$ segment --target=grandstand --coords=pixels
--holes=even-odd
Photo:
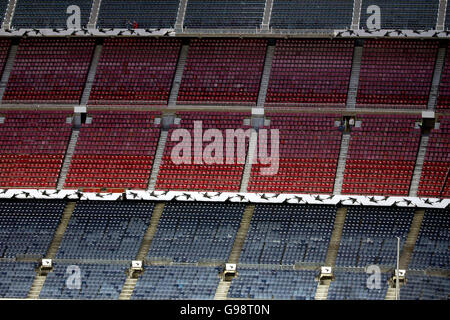
[[[446,300],[450,299],[450,106],[450,39],[447,1],[327,0],[314,1],[266,0],[128,0],[101,0],[49,1],[0,0],[0,286],[0,299],[145,300]]]

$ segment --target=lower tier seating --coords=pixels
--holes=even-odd
[[[26,298],[34,280],[36,274],[35,269],[38,265],[36,263],[18,262],[0,262],[0,298],[7,298],[22,299]]]
[[[262,264],[291,265],[299,263],[305,263],[320,264],[324,262],[327,252],[336,213],[336,208],[329,206],[296,206],[267,204],[269,205],[256,205],[248,232],[239,259],[239,263]]]
[[[407,273],[406,280],[406,284],[403,285],[400,290],[400,298],[403,300],[449,300],[450,294],[450,279],[442,277],[435,277],[423,275],[419,275]]]
[[[213,300],[219,281],[219,269],[212,267],[173,266],[146,266],[143,274],[138,280],[134,291],[131,298],[133,300],[140,300],[144,299],[157,300]]]
[[[165,260],[169,259],[175,262],[185,262],[192,263],[204,261],[215,261],[226,262],[231,251],[240,223],[245,208],[244,204],[203,203],[167,203],[160,219],[157,230],[153,238],[147,258],[156,260],[161,259]]]
[[[372,289],[368,288],[367,283],[370,274],[351,271],[334,271],[335,280],[330,282],[327,300],[384,300],[388,289],[388,273],[381,273],[380,285],[379,289],[375,288]]]
[[[66,299],[95,300],[99,299],[104,300],[117,300],[119,296],[126,279],[126,274],[127,264],[118,265],[112,264],[89,264],[81,263],[74,265],[63,263],[55,263],[52,271],[47,276],[39,297],[41,299]],[[78,284],[76,279],[79,279]]]
[[[239,268],[237,277],[232,280],[228,295],[229,298],[255,299],[296,300],[314,300],[315,293],[317,287],[317,283],[314,279],[316,271],[295,270],[287,270],[253,269]]]
[[[70,259],[106,259],[129,260],[135,259],[141,243],[149,224],[153,211],[154,204],[150,202],[142,203],[112,202],[106,203],[92,201],[94,202],[78,202],[71,217],[55,258]]]

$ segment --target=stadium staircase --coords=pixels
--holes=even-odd
[[[11,24],[15,9],[17,1],[18,0],[9,0],[7,8],[4,19],[2,25],[2,29],[7,30],[11,29]]]
[[[347,98],[346,109],[355,109],[357,92],[358,88],[361,65],[361,62],[363,50],[363,46],[355,46],[354,51],[352,63],[352,69],[351,73]]]
[[[419,232],[420,228],[424,215],[425,210],[421,209],[420,210],[416,210],[409,231],[407,238],[403,246],[402,253],[401,251],[400,257],[399,268],[406,270],[410,261],[414,248]],[[396,288],[390,283],[384,300],[396,300]]]
[[[239,229],[238,229],[228,261],[229,263],[236,264],[238,263],[240,254],[247,234],[253,214],[255,208],[255,204],[250,204],[246,206],[243,214]]]
[[[14,44],[12,44],[9,51],[7,59],[1,79],[0,86],[0,101],[2,100],[10,75],[11,71],[13,67],[18,48],[18,45]]]
[[[90,14],[90,17],[87,26],[88,29],[95,29],[96,27],[97,21],[101,3],[101,0],[94,0],[92,6]]]
[[[62,167],[59,176],[57,187],[58,190],[62,190],[64,186],[67,175],[70,165],[75,149],[77,141],[80,131],[78,130],[72,130],[71,136],[65,155]]]
[[[255,158],[255,153],[257,153],[257,133],[255,129],[250,129],[252,130],[249,142],[246,160],[242,177],[240,192],[247,192],[247,189],[251,173],[252,164]]]
[[[153,238],[156,232],[157,227],[164,208],[165,202],[159,202],[155,204],[149,226],[147,229],[139,249],[135,260],[143,261],[147,255]],[[138,280],[138,275],[133,274],[129,273],[123,286],[121,292],[119,296],[119,300],[130,300],[135,287]]]
[[[275,46],[268,46],[266,52],[264,67],[262,76],[260,86],[257,103],[257,107],[259,107],[263,108],[265,103],[266,97],[269,81],[271,68],[272,68],[272,64],[275,48]]]
[[[341,240],[342,233],[347,212],[347,207],[340,207],[337,211],[332,233],[327,253],[325,260],[325,266],[333,267],[334,268],[339,247]],[[316,291],[315,300],[326,300],[328,295],[329,285],[330,287],[331,280],[323,280],[319,282]]]
[[[445,59],[446,52],[446,48],[441,47],[438,51],[434,70],[432,84],[430,89],[429,98],[427,106],[428,111],[429,110],[435,110],[438,95],[439,87]]]
[[[187,5],[188,0],[181,0],[179,4],[179,6],[176,20],[175,27],[175,31],[178,32],[182,32],[183,30],[184,21]]]
[[[342,137],[340,150],[337,168],[336,171],[336,175],[335,182],[333,190],[335,195],[340,195],[342,190],[342,186],[344,178],[344,174],[346,163],[346,161],[348,150],[350,139],[350,134],[343,134]]]
[[[351,29],[355,30],[359,30],[361,12],[362,0],[354,0],[353,13],[352,20]]]
[[[184,69],[188,53],[189,47],[188,45],[183,45],[181,49],[173,82],[171,92],[169,97],[169,101],[168,105],[171,106],[175,106],[177,102],[177,98],[181,82]]]
[[[160,167],[160,166],[164,152],[167,139],[168,135],[168,131],[162,130],[160,136],[153,164],[152,171],[150,177],[148,186],[148,190],[154,190],[156,183]]]
[[[76,202],[68,202],[65,208],[60,222],[57,228],[54,236],[45,256],[46,259],[55,259],[56,254],[58,250],[66,229],[73,212],[75,208]],[[47,273],[43,273],[38,269],[32,285],[26,299],[38,299],[39,296],[46,279]]]
[[[412,197],[416,197],[421,176],[426,152],[426,149],[428,144],[429,136],[422,136],[416,160],[416,162],[413,175],[411,182],[409,196]]]
[[[263,30],[268,30],[270,29],[269,24],[270,26],[270,22],[273,5],[273,0],[266,0],[265,5],[264,13],[262,21],[261,28]]]
[[[439,31],[443,31],[445,27],[444,25],[446,17],[446,11],[448,3],[448,0],[440,0],[439,3],[438,15],[437,19],[436,30]]]
[[[96,70],[97,68],[101,53],[102,49],[102,45],[98,44],[97,44],[95,48],[94,54],[91,63],[90,68],[82,95],[80,104],[85,106],[88,102],[93,83],[95,79]]]
[[[242,250],[250,224],[251,219],[256,205],[250,204],[246,206],[244,211],[239,229],[236,235],[230,255],[227,263],[238,264],[240,254]],[[221,277],[213,300],[227,300],[228,291],[231,284],[231,280],[227,281],[222,277]]]

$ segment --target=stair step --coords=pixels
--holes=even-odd
[[[177,103],[177,99],[179,90],[181,83],[185,65],[187,58],[189,47],[188,45],[183,45],[181,49],[179,57],[175,74],[169,98],[168,106],[175,106]]]
[[[343,134],[342,137],[340,150],[337,167],[336,171],[336,175],[335,182],[333,190],[334,190],[333,194],[338,195],[340,195],[342,190],[342,186],[344,179],[344,175],[346,163],[346,161],[350,139],[350,135],[348,134]]]
[[[101,55],[102,49],[102,45],[96,45],[92,59],[90,67],[87,78],[81,99],[80,105],[85,105],[88,103],[92,86],[93,85],[98,64]]]
[[[61,168],[57,185],[57,190],[62,190],[64,187],[68,171],[69,171],[70,165],[75,149],[78,137],[81,131],[77,130],[72,130],[71,136],[65,155],[62,167]]]
[[[270,76],[270,72],[272,67],[272,63],[274,55],[275,50],[275,46],[268,46],[266,51],[266,55],[264,65],[263,73],[261,78],[261,82],[258,96],[257,105],[259,107],[264,107]]]
[[[421,139],[418,154],[417,156],[410,187],[409,196],[412,197],[416,197],[421,178],[424,161],[429,138],[428,136],[422,136]]]
[[[257,135],[256,130],[252,129],[250,130],[252,130],[249,142],[248,151],[247,158],[246,156],[246,161],[243,172],[242,177],[240,192],[247,192],[248,185],[250,178],[252,165],[255,158],[256,149],[257,143]]]
[[[237,264],[239,259],[240,254],[249,228],[251,219],[256,205],[251,204],[246,206],[241,221],[240,226],[236,235],[235,239],[228,261],[233,264]]]
[[[361,47],[355,47],[354,50],[352,65],[352,69],[350,79],[348,92],[346,106],[347,109],[355,109],[356,102],[357,88],[358,90],[360,71],[361,67],[361,63],[363,48]]]
[[[165,148],[166,143],[168,135],[168,131],[167,131],[162,130],[161,133],[158,143],[157,149],[155,155],[154,161],[151,174],[149,179],[148,190],[154,190],[155,188],[160,167]]]

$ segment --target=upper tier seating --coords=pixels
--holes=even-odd
[[[104,41],[102,52],[97,66],[95,78],[90,95],[89,104],[137,104],[167,104],[168,99],[177,63],[181,43],[180,39],[136,38],[109,38]]]
[[[138,280],[134,291],[130,299],[134,300],[213,300],[219,281],[219,268],[210,267],[176,266],[146,266],[143,274]]]
[[[130,29],[133,27],[133,23],[136,22],[138,28],[173,28],[175,24],[180,0],[148,0],[144,1],[140,0],[127,0],[126,5],[125,6],[123,0],[102,0],[100,7],[97,25],[98,28],[117,28],[121,29],[125,28]]]
[[[185,28],[220,28],[224,29],[228,28],[249,29],[259,28],[261,26],[265,5],[265,0],[220,0],[216,1],[200,0],[189,0],[187,5],[184,23]]]
[[[53,238],[65,207],[65,202],[34,201],[30,202],[0,202],[0,258],[14,258],[23,255],[38,257],[44,257]]]
[[[450,232],[450,211],[448,210],[426,209],[423,220],[420,228],[419,233],[409,265],[409,269],[425,269],[429,268],[434,269],[449,269],[450,265],[449,254]]]
[[[405,208],[363,207],[348,207],[340,244],[336,260],[336,266],[355,267],[365,267],[369,265],[376,264],[380,266],[394,266],[396,261],[397,247],[397,241],[396,237],[401,237],[401,248],[407,237],[414,213],[414,209]]]
[[[260,170],[271,165],[263,164],[259,155],[258,162],[253,164],[248,187],[248,192],[323,193],[332,194],[342,134],[334,127],[335,115],[329,114],[305,114],[271,113],[266,115],[270,120],[270,126],[263,128],[270,129],[279,129],[279,170],[270,175],[262,175]],[[268,153],[271,148],[270,140],[268,137]]]
[[[147,189],[148,182],[160,133],[160,125],[154,124],[154,117],[156,113],[149,112],[129,111],[122,112],[118,111],[90,111],[89,114],[92,118],[92,123],[82,125],[65,183],[65,188],[114,188]]]
[[[349,29],[352,21],[353,5],[353,0],[343,0],[339,1],[333,0],[304,0],[300,1],[294,0],[274,0],[273,5],[270,23],[271,28],[284,29]]]
[[[256,205],[248,232],[239,259],[239,263],[264,264],[289,265],[293,265],[297,263],[324,263],[327,252],[336,213],[336,208],[331,206],[304,206],[276,205],[273,204],[269,205]]]
[[[243,171],[245,162],[245,156],[249,139],[245,139],[245,153],[241,154],[238,142],[234,144],[234,155],[233,164],[227,164],[227,159],[222,159],[222,164],[215,163],[209,164],[208,157],[204,158],[203,155],[209,143],[203,141],[201,151],[194,144],[194,121],[201,121],[204,132],[208,129],[217,129],[222,133],[224,146],[226,143],[226,129],[231,129],[235,130],[240,128],[245,130],[250,127],[243,124],[245,118],[250,119],[250,114],[233,112],[229,113],[217,112],[176,112],[181,119],[180,125],[174,125],[170,128],[164,152],[161,163],[155,190],[176,190],[195,191],[199,190],[210,191],[239,191]],[[191,155],[185,157],[189,158],[190,164],[186,163],[176,164],[175,160],[172,156],[172,151],[178,144],[185,146],[190,150]],[[170,140],[178,138],[172,136],[176,129],[186,129],[190,133],[192,141],[187,141],[179,142]],[[196,164],[196,158],[200,158],[202,164]],[[223,151],[223,157],[226,158],[226,147]]]
[[[8,6],[9,0],[0,0],[0,18],[2,22],[3,20]]]
[[[359,81],[357,100],[357,107],[395,108],[406,109],[425,109],[428,102],[428,98],[431,85],[438,46],[438,41],[400,40],[365,40],[364,44]]]
[[[420,130],[415,123],[420,121],[420,115],[359,115],[356,119],[362,121],[361,127],[353,127],[347,155],[342,194],[392,195],[408,195],[420,140]]]
[[[261,77],[263,70],[267,41],[263,39],[195,39],[190,42],[189,50],[177,99],[177,104],[229,104],[256,105]]]
[[[66,103],[78,104],[86,81],[94,48],[95,38],[84,39],[74,38],[39,38],[22,38],[19,45],[13,66],[3,98],[3,103],[9,103],[13,102],[20,103]]]
[[[88,23],[91,11],[93,0],[17,0],[12,21],[12,27],[16,29],[23,28],[28,28],[32,29],[37,28],[67,28],[67,21],[69,17],[73,15],[73,11],[67,12],[68,6],[75,5],[80,8],[81,22],[81,27],[86,27]]]
[[[382,273],[380,281],[380,289],[369,289],[367,286],[367,281],[371,274],[357,272],[335,271],[334,273],[335,279],[330,284],[327,300],[384,300],[388,289],[387,281],[388,277],[388,273]]]
[[[450,111],[450,43],[446,50],[446,55],[444,65],[441,76],[439,87],[439,91],[436,108],[437,111],[448,112]]]
[[[47,276],[39,297],[41,299],[74,299],[93,300],[97,299],[106,300],[117,300],[119,296],[126,279],[126,274],[127,264],[118,265],[110,264],[90,264],[80,263],[75,266],[80,269],[75,271],[73,265],[65,263],[55,263],[52,271]],[[69,278],[78,270],[82,287],[78,290],[73,282],[74,287],[67,286],[67,282],[72,283]]]
[[[239,268],[237,277],[232,280],[228,295],[229,298],[254,299],[297,300],[314,300],[315,293],[317,287],[317,283],[314,279],[316,271],[294,270],[279,270],[249,269]]]
[[[425,1],[421,0],[398,0],[394,1],[390,0],[362,0],[360,24],[361,29],[369,29],[367,26],[367,21],[369,17],[373,15],[371,10],[368,14],[367,10],[369,6],[375,5],[380,8],[381,18],[381,29],[422,30],[434,30],[436,26],[439,6],[439,0],[429,0]]]
[[[18,111],[6,110],[0,112],[5,117],[4,123],[0,123],[0,186],[14,188],[56,188],[58,177],[71,132],[71,124],[66,123],[66,119],[70,114],[69,112],[51,111]]]
[[[71,259],[103,259],[134,260],[151,219],[154,205],[150,202],[136,202],[132,203],[124,202],[111,202],[107,203],[82,201],[77,203],[61,242],[56,258]]]
[[[26,262],[0,262],[0,298],[7,298],[22,299],[26,298],[31,287],[36,274],[34,269],[38,266],[34,263]]]
[[[419,275],[407,273],[406,280],[407,278],[406,284],[403,285],[400,290],[400,298],[403,300],[449,300],[450,294],[450,279],[443,277],[435,277],[423,275]]]
[[[349,40],[340,41],[326,40],[288,40],[277,40],[266,98],[266,105],[285,106],[309,105],[316,104],[345,107],[352,64],[353,48],[353,41]]]
[[[426,151],[421,178],[417,194],[418,196],[429,197],[442,197],[446,198],[450,197],[450,120],[450,116],[443,116],[439,119],[440,125],[439,129],[433,129],[430,134]]]
[[[148,254],[148,258],[153,259],[169,259],[175,262],[185,262],[192,263],[204,261],[215,261],[226,262],[231,251],[240,223],[245,208],[244,204],[205,203],[166,203]]]

